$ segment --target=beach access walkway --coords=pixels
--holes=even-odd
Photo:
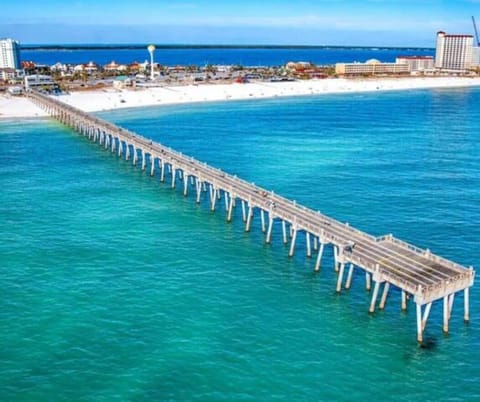
[[[337,292],[350,288],[354,270],[361,270],[365,275],[365,287],[372,293],[368,311],[373,314],[377,306],[384,310],[391,286],[401,290],[401,310],[407,309],[408,301],[413,299],[416,306],[417,340],[422,343],[428,318],[434,301],[443,301],[443,331],[448,333],[455,295],[463,291],[464,321],[469,322],[469,288],[473,286],[475,273],[472,267],[465,267],[434,254],[427,249],[421,249],[389,235],[378,237],[373,236],[307,207],[194,159],[170,148],[61,102],[53,97],[31,90],[27,95],[31,101],[42,108],[51,116],[101,146],[145,170],[149,169],[151,176],[155,175],[157,169],[161,181],[169,183],[172,188],[181,187],[185,196],[193,190],[196,202],[200,204],[202,196],[208,198],[209,209],[215,211],[223,198],[227,222],[232,220],[233,208],[241,207],[245,230],[250,231],[253,218],[260,218],[262,230],[265,234],[265,243],[271,243],[273,228],[280,226],[283,242],[289,245],[288,255],[292,257],[296,250],[298,236],[305,236],[306,255],[315,259],[315,271],[319,271],[326,246],[333,247],[334,269],[338,274],[336,285]]]

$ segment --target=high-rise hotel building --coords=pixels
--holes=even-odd
[[[437,33],[435,64],[436,68],[447,70],[458,70],[463,71],[469,69],[472,63],[473,39],[473,35],[449,35],[442,31]]]
[[[21,69],[20,54],[20,50],[18,42],[12,39],[0,39],[0,69],[13,69],[17,70]]]

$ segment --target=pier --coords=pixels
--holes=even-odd
[[[232,220],[234,208],[240,208],[245,230],[250,231],[253,219],[260,219],[262,231],[267,244],[271,242],[273,230],[281,230],[283,243],[288,245],[288,254],[290,258],[296,252],[298,236],[304,236],[307,258],[315,258],[314,271],[320,271],[325,247],[332,247],[334,258],[333,269],[338,273],[335,288],[338,293],[347,290],[351,287],[354,270],[360,270],[365,278],[365,289],[372,293],[368,309],[372,315],[377,308],[384,309],[392,286],[401,290],[401,309],[406,310],[410,301],[415,302],[417,341],[422,343],[432,304],[443,306],[443,331],[447,334],[456,294],[463,292],[463,307],[464,321],[468,322],[470,318],[469,305],[469,289],[473,286],[475,273],[472,267],[466,267],[441,257],[426,249],[422,249],[398,239],[391,234],[376,237],[269,191],[137,134],[63,103],[54,98],[31,90],[26,96],[51,116],[111,152],[130,161],[143,170],[148,170],[152,176],[158,171],[161,181],[169,183],[172,188],[180,187],[186,197],[191,193],[198,204],[206,196],[211,210],[224,209],[227,223]]]

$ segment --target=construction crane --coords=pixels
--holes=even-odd
[[[476,38],[477,46],[480,47],[480,41],[478,32],[476,22],[474,16],[472,16],[472,20],[475,33]]]

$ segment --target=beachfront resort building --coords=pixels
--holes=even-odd
[[[423,72],[434,69],[434,58],[431,56],[400,56],[396,58],[396,64],[407,64],[409,67],[409,71],[414,74],[415,73]]]
[[[450,35],[440,30],[437,34],[435,62],[435,68],[448,71],[464,71],[470,68],[472,64],[473,42],[473,35]]]
[[[17,70],[21,69],[20,54],[19,42],[12,39],[0,39],[0,69],[13,69]]]
[[[382,63],[375,59],[371,59],[364,63],[336,63],[335,70],[336,74],[344,76],[374,75],[407,74],[410,72],[408,64],[390,63]]]
[[[478,68],[479,66],[480,68],[480,47],[473,47],[472,52],[472,67]]]

